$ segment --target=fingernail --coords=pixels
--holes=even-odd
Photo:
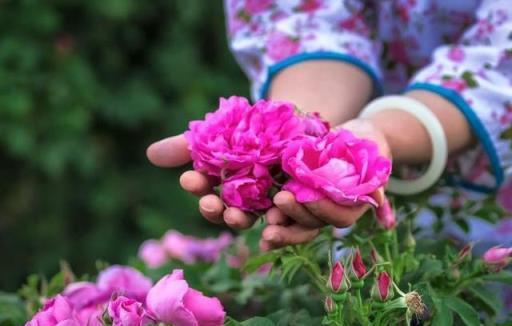
[[[214,213],[215,212],[215,208],[204,205],[201,205],[201,209],[206,212],[210,213]]]

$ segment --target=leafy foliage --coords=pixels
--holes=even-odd
[[[14,290],[25,278],[28,270],[47,274],[56,272],[55,263],[63,258],[67,260],[80,272],[92,273],[95,259],[99,258],[113,262],[125,260],[136,248],[142,239],[160,236],[162,230],[173,227],[189,233],[206,233],[213,228],[196,216],[195,199],[180,190],[177,181],[179,172],[151,167],[144,155],[145,149],[152,141],[184,130],[189,120],[198,118],[215,106],[218,96],[247,93],[247,84],[227,48],[221,2],[156,0],[149,2],[130,0],[100,1],[36,0],[0,1],[0,152],[1,160],[0,179],[0,258],[11,263],[3,265],[0,275],[0,288]]]

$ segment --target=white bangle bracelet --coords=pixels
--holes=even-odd
[[[400,110],[405,111],[415,116],[425,127],[431,139],[432,147],[432,157],[429,166],[424,174],[418,178],[411,180],[402,180],[391,177],[388,184],[387,188],[390,192],[402,195],[408,195],[420,193],[433,185],[439,178],[443,172],[447,161],[448,151],[447,142],[445,134],[441,124],[435,115],[422,103],[414,99],[402,96],[387,96],[375,100],[369,103],[360,113],[360,117],[366,118],[370,115],[381,111],[390,110]]]

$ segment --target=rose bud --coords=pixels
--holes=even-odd
[[[362,259],[361,254],[359,249],[357,249],[354,254],[352,258],[352,265],[351,263],[352,268],[352,272],[358,280],[363,279],[366,274],[366,267]]]
[[[470,244],[466,244],[459,252],[455,261],[457,264],[462,263],[462,262],[471,260],[471,256],[473,247],[475,245],[472,243],[468,243]]]
[[[386,230],[388,230],[393,229],[396,225],[396,218],[393,210],[387,198],[385,198],[383,202],[380,206],[375,209],[375,216],[378,223],[381,226]]]
[[[381,301],[385,301],[392,297],[393,293],[392,286],[392,282],[391,278],[387,272],[380,272],[377,277],[376,282],[373,286],[371,291],[372,295],[372,297],[376,299]]]
[[[508,265],[512,259],[511,260],[512,252],[512,247],[510,248],[493,247],[486,251],[483,256],[483,259],[486,265],[493,271],[498,271],[502,269]]]
[[[332,297],[329,296],[325,298],[324,305],[325,311],[329,314],[335,311],[335,307],[336,308],[334,300],[333,301]]]
[[[328,282],[328,286],[334,293],[343,292],[347,290],[350,286],[349,280],[346,277],[343,264],[339,261],[338,260],[334,266],[333,266]]]

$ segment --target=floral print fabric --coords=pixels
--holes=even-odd
[[[230,48],[252,83],[253,98],[264,97],[272,76],[284,67],[305,60],[328,58],[352,63],[366,71],[375,82],[375,90],[394,94],[405,89],[425,89],[435,92],[451,101],[462,111],[480,141],[478,146],[452,159],[449,165],[453,181],[477,190],[494,191],[506,184],[512,173],[512,4],[510,0],[380,0],[289,0],[285,1],[253,0],[226,0],[225,4]]]

